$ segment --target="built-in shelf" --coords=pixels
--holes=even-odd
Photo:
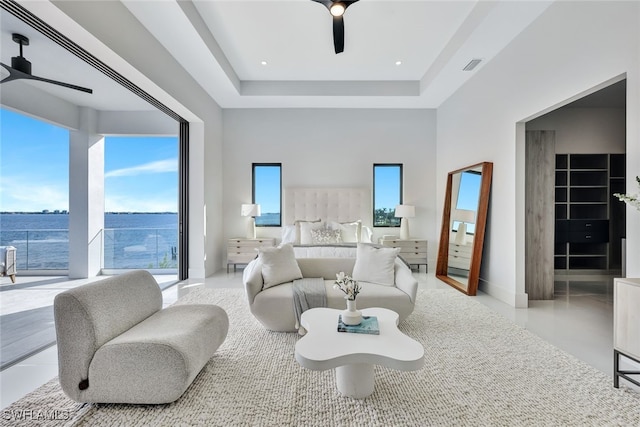
[[[554,261],[556,270],[615,270],[621,268],[621,240],[624,236],[625,206],[611,195],[616,192],[624,192],[625,180],[625,154],[556,154],[555,186],[555,207],[556,229]]]

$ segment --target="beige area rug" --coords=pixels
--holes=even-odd
[[[201,288],[185,296],[178,303],[201,302],[216,303],[227,310],[231,324],[228,338],[183,396],[173,404],[140,406],[119,404],[81,405],[68,400],[54,379],[3,411],[1,425],[160,426],[437,426],[583,426],[640,426],[640,395],[628,390],[613,388],[611,378],[549,344],[470,298],[450,289],[419,291],[417,309],[400,327],[403,332],[421,342],[425,348],[426,363],[422,371],[402,372],[376,366],[375,392],[368,398],[359,400],[343,397],[336,390],[333,371],[315,372],[300,367],[294,359],[293,351],[298,335],[291,333],[275,333],[264,330],[249,313],[243,291],[227,289],[206,290]],[[20,415],[30,417],[28,421],[16,421]]]

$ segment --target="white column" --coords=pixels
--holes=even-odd
[[[80,108],[80,129],[70,132],[69,150],[69,278],[84,278],[96,276],[101,272],[102,258],[104,218],[104,136],[96,134],[97,124],[97,111],[87,108]]]

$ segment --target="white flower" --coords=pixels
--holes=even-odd
[[[614,196],[618,198],[620,200],[633,206],[638,210],[640,210],[640,197],[636,194],[628,194],[614,193]],[[640,185],[640,176],[636,176],[636,182],[637,180],[639,187]]]
[[[354,280],[343,272],[336,274],[337,279],[333,287],[338,290],[341,290],[345,295],[345,299],[351,300],[355,300],[357,295],[360,291],[361,288],[358,282]]]

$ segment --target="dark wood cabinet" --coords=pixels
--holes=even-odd
[[[625,166],[625,154],[556,154],[555,186],[555,251],[554,262],[556,270],[616,270],[621,268],[621,240],[625,235],[625,206],[612,195],[616,192],[624,192]]]

